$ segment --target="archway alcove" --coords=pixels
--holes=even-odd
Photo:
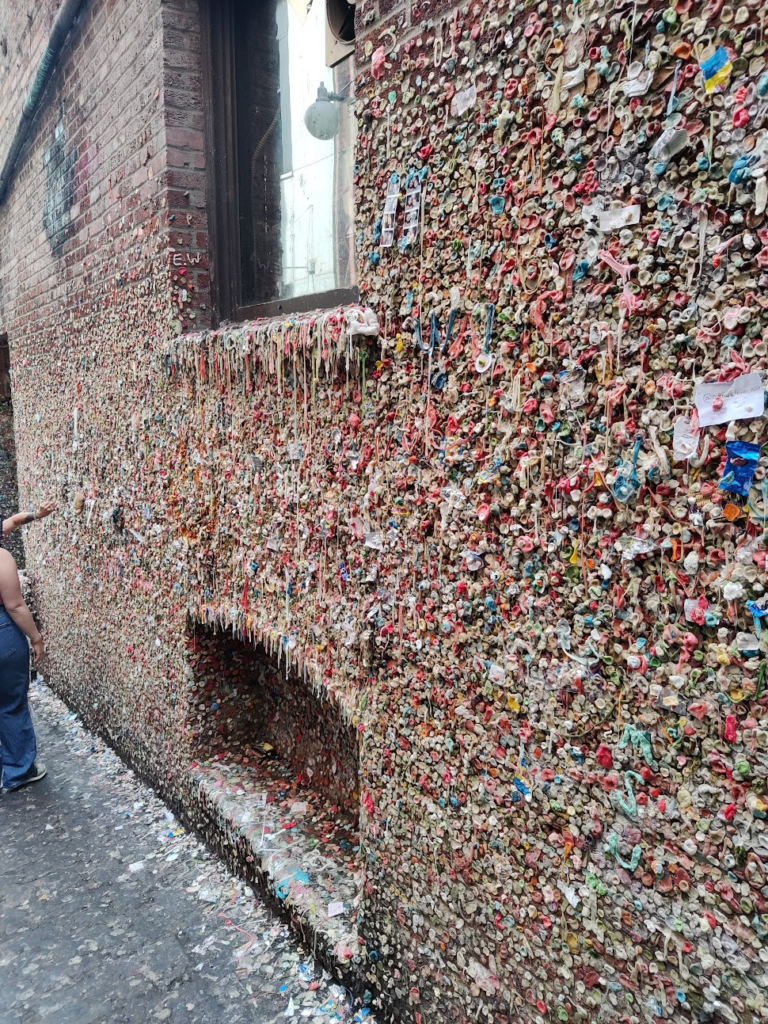
[[[187,641],[190,670],[187,723],[192,740],[191,778],[201,813],[201,827],[227,856],[258,876],[267,889],[308,927],[331,960],[344,962],[352,958],[357,942],[357,911],[362,885],[359,831],[359,734],[333,701],[315,691],[307,680],[269,654],[264,647],[196,621],[189,626]]]

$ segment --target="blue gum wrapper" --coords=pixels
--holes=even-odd
[[[737,493],[745,496],[749,494],[760,454],[760,446],[753,443],[738,441],[726,442],[727,458],[722,479],[719,485],[720,490]]]

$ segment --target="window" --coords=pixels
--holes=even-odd
[[[214,304],[221,319],[243,319],[332,305],[357,299],[354,248],[353,173],[355,122],[351,101],[354,81],[350,18],[341,18],[342,57],[333,68],[327,67],[327,0],[208,0],[205,12],[207,43],[206,75],[208,146]],[[323,116],[319,127],[310,117],[313,135],[305,122],[305,113],[320,97]],[[331,0],[337,21],[339,4],[353,10],[344,0]]]

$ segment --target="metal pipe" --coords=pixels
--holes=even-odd
[[[63,0],[53,24],[47,45],[21,113],[18,124],[0,174],[0,204],[4,199],[8,186],[15,170],[17,159],[28,137],[42,97],[74,20],[84,0]]]

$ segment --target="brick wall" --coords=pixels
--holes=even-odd
[[[163,103],[165,126],[166,162],[163,181],[167,188],[167,216],[174,313],[174,330],[195,330],[210,324],[210,299],[208,234],[206,208],[205,128],[202,103],[201,28],[197,4],[180,0],[162,6],[164,80]]]
[[[0,9],[0,74],[2,82],[0,93],[0,152],[6,152],[15,131],[19,113],[33,80],[40,60],[45,50],[59,4],[58,0],[43,0],[41,2],[4,3]]]
[[[119,547],[111,513],[124,507],[131,525],[142,525],[142,497],[133,477],[144,456],[141,444],[125,444],[134,416],[141,415],[153,349],[199,314],[197,291],[188,290],[185,302],[175,287],[171,247],[196,252],[204,238],[199,157],[190,158],[196,169],[184,171],[188,139],[178,139],[173,168],[165,153],[167,127],[178,130],[164,92],[196,78],[188,63],[198,58],[196,35],[186,36],[187,67],[177,68],[163,42],[184,11],[147,0],[125,3],[106,0],[86,3],[69,37],[0,214],[0,320],[10,339],[19,462],[18,482],[22,506],[50,496],[62,506],[59,515],[28,532],[29,566],[39,588],[41,617],[51,655],[49,670],[63,692],[109,735],[140,770],[162,762],[167,753],[163,735],[173,736],[173,706],[162,687],[150,697],[152,670],[163,679],[162,650],[153,650],[152,669],[130,658],[131,639],[148,628],[135,606],[134,552]],[[12,120],[18,115],[17,89],[5,78],[1,104]],[[153,741],[145,727],[143,744],[130,724],[137,719],[167,722]],[[42,46],[10,38],[18,21],[6,24],[11,53],[23,44],[31,61]],[[156,632],[175,632],[159,618]]]

